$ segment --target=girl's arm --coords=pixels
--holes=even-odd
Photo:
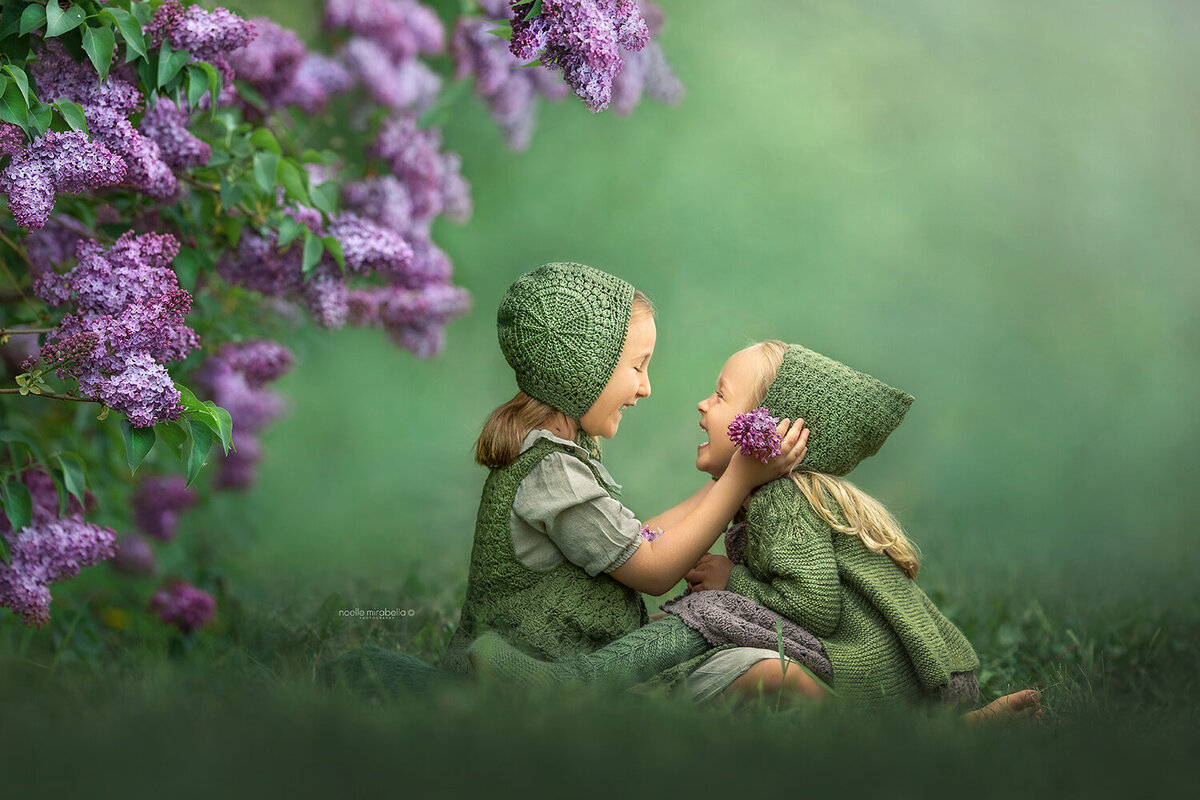
[[[678,522],[665,529],[662,536],[652,542],[643,542],[623,565],[610,573],[613,578],[634,589],[657,596],[666,593],[682,578],[713,545],[753,489],[775,478],[786,474],[798,464],[806,452],[807,429],[797,424],[784,434],[781,454],[765,464],[735,452],[728,468],[691,510]]]
[[[676,524],[694,510],[714,486],[714,481],[708,480],[697,492],[679,504],[645,521],[645,525],[653,530],[663,530]]]

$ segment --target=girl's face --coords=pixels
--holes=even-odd
[[[715,391],[696,405],[701,415],[699,425],[708,434],[708,440],[698,446],[696,468],[715,477],[721,477],[737,449],[728,436],[728,426],[736,415],[753,410],[755,399],[754,394],[759,376],[759,360],[763,356],[752,346],[735,354],[728,359],[718,377]]]
[[[615,369],[604,389],[588,410],[579,420],[583,430],[592,437],[611,438],[617,432],[624,408],[635,405],[639,398],[648,397],[651,392],[648,369],[656,341],[656,328],[653,315],[635,312],[630,321],[624,347]]]

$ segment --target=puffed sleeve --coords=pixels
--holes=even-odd
[[[545,534],[567,559],[593,576],[614,570],[624,564],[642,542],[640,522],[631,511],[609,495],[588,466],[579,458],[564,452],[549,454],[539,462],[520,484],[514,500],[513,512],[534,529]]]
[[[733,567],[727,588],[787,618],[819,637],[832,635],[839,625],[841,609],[840,585],[832,538],[836,534],[812,510],[787,478],[768,483],[752,499],[747,517],[748,540],[745,565]]]

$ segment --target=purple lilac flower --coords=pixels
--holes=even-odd
[[[651,41],[640,51],[623,53],[624,67],[614,78],[612,90],[612,105],[615,112],[624,115],[632,113],[644,93],[665,104],[675,104],[684,96],[684,87],[667,62],[661,45],[656,41]]]
[[[182,476],[172,475],[147,476],[141,483],[131,498],[134,514],[134,521],[145,533],[163,541],[170,541],[175,537],[179,513],[195,503],[196,494],[186,486],[186,481]]]
[[[92,371],[85,371],[79,375],[79,386],[81,392],[126,415],[134,427],[150,427],[162,421],[177,419],[182,412],[179,393],[166,369],[145,353],[135,353],[124,357],[124,364],[111,372],[104,374]]]
[[[153,108],[147,111],[143,117],[139,131],[154,142],[159,147],[162,160],[174,170],[179,171],[206,164],[211,156],[211,146],[190,133],[188,114],[183,111],[170,99],[164,97],[158,99]]]
[[[403,183],[392,174],[348,183],[344,186],[342,201],[345,208],[390,230],[399,233],[406,233],[413,224],[412,201]]]
[[[223,344],[218,351],[218,357],[226,363],[230,369],[243,375],[248,386],[256,389],[283,376],[291,369],[294,363],[294,356],[288,348],[278,342],[262,339],[254,339],[243,342]]]
[[[412,202],[414,221],[428,221],[447,208],[447,191],[458,192],[465,190],[465,181],[454,174],[459,166],[458,161],[438,152],[441,144],[440,134],[434,129],[418,129],[415,116],[409,113],[398,113],[385,122],[370,149],[370,154],[387,162],[390,170],[404,185]],[[457,198],[454,202],[461,204]]]
[[[737,414],[728,426],[728,433],[731,441],[740,448],[741,453],[764,463],[781,453],[782,440],[776,428],[780,420],[769,415],[767,409],[761,407],[749,412]]]
[[[373,40],[363,37],[353,37],[340,52],[348,68],[366,88],[371,97],[382,105],[395,109],[412,109],[419,111],[429,106],[437,96],[441,87],[441,79],[421,61],[411,58],[396,62],[383,47]]]
[[[9,164],[0,174],[0,191],[8,196],[10,209],[16,222],[23,227],[37,229],[43,227],[53,208],[57,193],[78,193],[119,183],[126,176],[126,166],[119,157],[102,143],[89,140],[85,133],[77,131],[60,132],[49,131],[12,156]]]
[[[4,153],[9,155],[14,156],[24,148],[27,140],[24,133],[20,127],[9,123],[0,123],[0,153]]]
[[[115,75],[111,75],[102,83],[90,63],[77,61],[68,54],[58,39],[50,39],[45,42],[38,61],[30,67],[39,98],[67,98],[83,106],[89,122],[89,131],[93,128],[92,116],[86,112],[93,108],[106,108],[126,119],[141,107],[143,98],[136,85]]]
[[[117,540],[115,554],[109,562],[114,569],[125,574],[136,576],[152,575],[157,569],[157,565],[153,550],[145,538],[137,534],[127,534]]]
[[[470,297],[464,289],[447,285],[432,285],[419,290],[407,290],[399,286],[379,287],[351,290],[348,305],[356,324],[382,328],[393,342],[422,358],[433,357],[444,347],[444,325],[470,308]]]
[[[57,492],[51,477],[38,471],[28,470],[20,477],[30,491],[33,502],[30,524],[15,532],[5,516],[0,515],[0,532],[9,544],[11,564],[0,563],[0,605],[7,606],[22,617],[25,624],[39,627],[49,620],[50,583],[77,575],[82,567],[94,565],[114,555],[115,534],[113,530],[86,523],[81,516],[82,509],[73,497],[69,502],[67,516],[59,517]]]
[[[45,274],[36,282],[34,289],[36,294],[51,305],[58,306],[73,300],[79,311],[87,313],[116,314],[132,302],[159,296],[180,289],[178,281],[171,265],[179,250],[179,243],[172,235],[149,233],[138,235],[128,230],[107,251],[97,242],[91,240],[79,241],[76,250],[77,266],[63,275]]]
[[[153,611],[165,622],[174,626],[184,633],[190,633],[208,623],[214,615],[216,606],[215,599],[211,594],[183,581],[170,581],[160,588],[149,600],[149,608]]]
[[[253,485],[256,475],[256,467],[262,456],[261,444],[256,436],[235,430],[233,437],[235,449],[223,457],[213,485],[217,489],[238,490],[246,489]]]
[[[347,303],[348,289],[345,282],[332,262],[328,263],[324,262],[316,268],[305,283],[302,292],[304,303],[314,321],[323,328],[335,330],[344,326],[348,316],[348,307]]]
[[[53,272],[55,268],[74,257],[77,245],[83,238],[62,225],[50,225],[39,229],[31,231],[25,238],[25,249],[33,268],[32,270],[35,280],[46,273]],[[54,222],[60,217],[56,216],[48,221]]]
[[[620,47],[633,51],[642,49],[649,37],[649,31],[639,12],[636,0],[544,0],[540,14],[532,19],[523,19],[532,7],[531,1],[514,6],[510,47],[513,54],[520,59],[529,60],[541,55],[543,65],[550,69],[561,69],[567,82],[594,113],[603,109],[610,103],[613,77],[621,70]]]
[[[412,0],[328,0],[325,4],[324,23],[327,29],[345,29],[356,35],[372,39],[384,48],[396,63],[407,60],[419,53],[434,55],[441,53],[445,46],[444,28],[434,11]]]
[[[295,105],[307,113],[317,113],[323,109],[332,95],[347,91],[354,86],[355,81],[353,75],[337,60],[315,53],[308,53],[293,74],[291,80],[277,97],[278,103],[285,105]]]
[[[352,213],[342,212],[331,222],[329,231],[341,244],[347,269],[355,274],[367,274],[374,271],[386,276],[401,276],[413,259],[413,249],[399,234]]]
[[[277,105],[277,97],[289,84],[296,70],[307,54],[307,49],[297,33],[279,25],[268,17],[256,17],[250,21],[258,34],[243,46],[228,52],[227,57],[238,78],[254,87],[269,105]]]
[[[452,270],[452,265],[448,256],[432,242],[427,230],[413,231],[410,236],[413,258],[407,270],[391,282],[402,288],[416,290],[449,282]]]
[[[302,264],[302,253],[294,246],[280,253],[276,246],[277,236],[273,234],[269,239],[247,232],[240,237],[237,253],[228,253],[217,262],[217,270],[226,281],[272,296],[280,296],[298,288],[303,281]]]
[[[225,88],[231,85],[235,72],[225,55],[248,44],[255,36],[255,26],[224,8],[217,8],[210,12],[197,5],[183,6],[176,0],[169,0],[158,7],[150,21],[144,28],[144,35],[155,50],[165,41],[175,50],[186,50],[194,60],[208,62],[214,65],[222,75]]]
[[[644,525],[639,532],[642,539],[648,542],[653,542],[659,538],[664,532],[660,529],[651,528],[649,525]]]

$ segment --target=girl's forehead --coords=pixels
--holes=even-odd
[[[732,355],[726,362],[719,376],[719,380],[724,379],[727,383],[738,384],[755,379],[755,360],[759,357],[754,348],[747,348]]]

